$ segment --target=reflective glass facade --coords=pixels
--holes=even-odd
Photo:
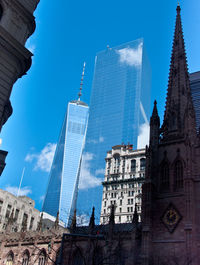
[[[89,107],[84,103],[80,101],[73,101],[68,104],[67,111],[54,157],[51,169],[49,181],[47,190],[43,205],[43,211],[53,216],[56,216],[58,211],[60,219],[66,226],[70,224],[71,218],[76,204],[78,183],[79,177],[82,152],[85,140],[86,131],[87,127],[88,115]]]
[[[190,76],[190,83],[191,91],[193,102],[194,107],[196,116],[196,127],[198,131],[200,127],[200,70],[199,72],[191,73]]]
[[[143,141],[147,134],[149,128],[148,123],[150,115],[150,99],[151,77],[151,69],[145,52],[143,39],[139,39],[113,48],[108,48],[104,51],[98,53],[95,60],[95,66],[92,90],[87,134],[82,163],[77,206],[77,213],[82,217],[87,219],[91,211],[93,205],[96,209],[97,222],[99,220],[102,195],[102,182],[104,178],[104,173],[106,152],[112,148],[112,146],[119,144],[133,144],[133,148],[135,149],[144,147]]]

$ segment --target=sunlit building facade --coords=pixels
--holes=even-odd
[[[88,115],[89,108],[87,104],[79,100],[69,102],[66,115],[64,121],[54,157],[50,173],[49,181],[48,186],[43,205],[43,211],[53,216],[56,216],[59,210],[59,218],[61,222],[68,226],[71,220],[71,216],[73,213],[75,207],[77,196],[77,192],[82,152],[84,144],[87,127]]]
[[[190,85],[191,91],[193,102],[194,107],[195,111],[196,119],[196,126],[198,131],[200,128],[200,71],[189,74],[191,75],[190,76]]]
[[[92,206],[94,205],[98,223],[100,217],[102,192],[102,182],[104,178],[106,152],[111,149],[114,145],[122,143],[126,144],[131,143],[134,149],[143,148],[148,141],[148,134],[150,110],[151,69],[145,50],[143,39],[139,39],[113,48],[107,47],[107,49],[98,53],[95,59],[95,65],[93,81],[90,104],[90,110],[86,140],[83,156],[83,160],[81,169],[77,207],[77,213],[87,219],[90,214]]]

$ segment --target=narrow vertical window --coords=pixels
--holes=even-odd
[[[164,163],[161,167],[161,174],[160,183],[161,191],[168,191],[170,186],[169,177],[169,167],[168,163]]]
[[[183,188],[183,168],[182,163],[179,159],[175,164],[174,169],[174,190],[176,190],[174,191],[179,190]]]
[[[131,172],[135,172],[136,170],[136,160],[134,159],[132,160],[131,161]]]
[[[145,170],[146,160],[145,158],[141,158],[140,161],[140,170]]]
[[[26,252],[25,252],[23,256],[22,265],[29,265],[29,255],[28,251]]]
[[[13,253],[11,253],[7,256],[6,265],[13,265],[14,256]]]

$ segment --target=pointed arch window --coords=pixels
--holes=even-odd
[[[14,254],[12,252],[8,254],[6,262],[6,265],[13,265],[14,258]]]
[[[77,249],[74,254],[73,257],[73,261],[72,265],[84,265],[85,263],[82,255],[80,250],[78,249]]]
[[[29,255],[28,251],[26,251],[23,256],[22,263],[22,265],[29,265],[29,259],[30,255]]]
[[[46,253],[44,250],[40,253],[38,261],[38,265],[45,265],[46,263]]]
[[[162,191],[168,191],[170,187],[169,172],[169,165],[166,161],[161,167],[160,183],[161,192]]]
[[[183,166],[181,161],[179,160],[175,162],[174,169],[174,188],[175,192],[177,190],[179,190],[183,188]]]

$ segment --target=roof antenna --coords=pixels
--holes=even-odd
[[[78,101],[80,101],[80,97],[82,96],[81,90],[82,91],[83,84],[83,80],[84,76],[85,68],[86,63],[84,61],[83,67],[82,76],[81,77],[80,90],[78,94]]]

